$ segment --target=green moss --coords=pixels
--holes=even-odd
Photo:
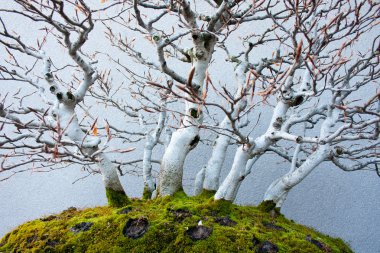
[[[213,201],[213,192],[205,192],[195,197],[189,197],[182,191],[171,196],[150,200],[142,200],[134,199],[130,201],[127,207],[130,211],[126,213],[121,212],[127,208],[106,207],[100,207],[78,210],[71,208],[59,214],[28,222],[7,234],[0,242],[0,252],[187,252],[254,252],[259,246],[255,244],[253,238],[255,238],[261,242],[268,240],[277,245],[282,253],[295,252],[299,253],[310,252],[324,252],[306,239],[309,234],[311,238],[324,244],[332,252],[352,252],[342,240],[329,237],[307,227],[300,225],[288,220],[282,215],[273,216],[269,213],[252,206],[238,206],[226,201]],[[131,239],[123,235],[123,228],[129,219],[146,218],[149,222],[148,232],[138,239]],[[212,233],[207,239],[195,241],[190,238],[186,232],[189,228],[196,226],[201,219],[204,226],[212,229]],[[90,229],[76,234],[70,231],[73,226],[82,222],[89,222],[93,223]],[[227,216],[237,224],[233,226],[223,226],[215,221],[218,218]],[[266,224],[272,224],[284,229],[276,230]]]
[[[280,209],[278,208],[276,208],[276,203],[270,200],[271,201],[264,201],[260,203],[258,207],[261,211],[266,212],[276,211],[274,212],[278,214],[280,213]]]
[[[127,195],[122,191],[116,191],[112,189],[108,188],[106,188],[106,194],[108,202],[108,205],[112,207],[121,207],[129,204],[130,202],[130,201]]]
[[[152,193],[149,189],[149,188],[145,186],[144,189],[143,194],[143,198],[144,200],[148,200],[151,199],[152,195]]]

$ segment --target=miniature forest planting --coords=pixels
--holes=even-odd
[[[333,0],[189,1],[184,0],[160,1],[121,0],[117,1],[55,0],[15,0],[2,2],[0,8],[0,41],[3,60],[0,64],[0,84],[8,84],[0,94],[0,149],[1,153],[0,182],[25,171],[47,171],[75,166],[89,175],[101,174],[109,206],[82,210],[72,209],[22,225],[2,238],[0,250],[8,251],[137,252],[237,252],[352,252],[341,240],[331,238],[288,220],[279,213],[289,192],[322,164],[349,172],[360,170],[372,171],[379,176],[380,92],[378,88],[380,73],[380,38],[377,33],[380,2],[366,0],[348,1]],[[255,175],[256,161],[267,158],[268,154],[283,160],[279,166],[288,168],[286,173],[272,181],[265,192],[260,207],[242,207],[233,204],[246,177]],[[197,171],[192,190],[196,197],[187,197],[183,192],[184,173],[190,152],[199,152],[199,157],[211,157]],[[129,198],[120,177],[130,173],[141,175],[144,182],[143,200]],[[15,21],[30,23],[33,34],[24,35]],[[234,157],[230,167],[225,161],[227,152],[234,152]],[[207,155],[200,152],[200,146],[208,150]]]
[[[214,201],[211,194],[203,194],[196,197],[188,197],[182,192],[178,192],[172,196],[151,200],[132,200],[130,204],[121,208],[105,207],[99,207],[80,210],[73,207],[59,214],[47,216],[40,219],[28,222],[20,226],[5,236],[0,242],[0,252],[7,252],[143,252],[260,252],[264,253],[275,252],[292,252],[296,253],[309,252],[330,252],[349,253],[353,251],[341,240],[324,235],[310,228],[294,223],[280,214],[273,214],[263,211],[259,208],[247,206],[238,206],[224,200]]]

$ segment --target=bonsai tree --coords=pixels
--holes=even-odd
[[[0,42],[4,47],[4,59],[0,67],[1,81],[22,82],[22,89],[1,94],[0,116],[2,120],[1,149],[5,152],[1,164],[2,180],[29,169],[60,168],[78,163],[91,173],[101,172],[110,205],[123,206],[129,202],[119,178],[131,166],[144,177],[144,197],[149,199],[171,195],[182,190],[184,164],[189,153],[201,143],[210,144],[211,157],[205,166],[200,168],[195,180],[194,192],[212,191],[215,200],[234,201],[242,182],[254,169],[255,162],[267,153],[273,153],[289,161],[289,172],[271,184],[263,199],[281,207],[289,191],[300,182],[314,169],[325,162],[345,171],[372,170],[380,174],[377,165],[380,160],[378,153],[380,95],[377,85],[379,78],[379,37],[372,33],[377,26],[379,4],[372,1],[357,1],[353,3],[341,1],[261,1],[250,3],[242,1],[205,1],[201,8],[186,1],[102,1],[91,6],[83,0],[73,1],[36,1],[17,0],[2,7]],[[25,18],[36,26],[36,36],[31,40],[19,35],[11,25],[7,16]],[[226,178],[221,178],[227,147],[232,145],[236,151],[233,163]],[[107,43],[107,50],[94,50],[86,46],[100,37]],[[114,112],[116,116],[100,122],[98,108]],[[136,147],[143,147],[143,157],[130,159],[124,153],[133,151]],[[254,131],[257,124],[266,125],[266,131],[262,133]],[[57,48],[64,51],[58,55],[50,49]],[[225,82],[226,75],[235,76],[229,82]],[[264,112],[271,117],[259,117]],[[165,147],[155,149],[158,144]]]

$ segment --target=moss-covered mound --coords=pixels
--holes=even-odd
[[[205,193],[197,197],[188,197],[183,193],[177,193],[175,196],[146,201],[140,200],[131,200],[130,204],[122,208],[102,207],[90,208],[82,210],[70,208],[57,215],[53,215],[25,223],[6,235],[0,242],[0,252],[184,252],[188,253],[195,252],[298,252],[352,252],[348,246],[340,239],[331,238],[305,226],[299,225],[274,212],[266,212],[260,208],[234,205],[223,201],[214,202],[209,194]]]

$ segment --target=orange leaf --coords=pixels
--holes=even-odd
[[[96,136],[98,135],[98,130],[95,124],[92,130],[93,130],[93,135]]]

